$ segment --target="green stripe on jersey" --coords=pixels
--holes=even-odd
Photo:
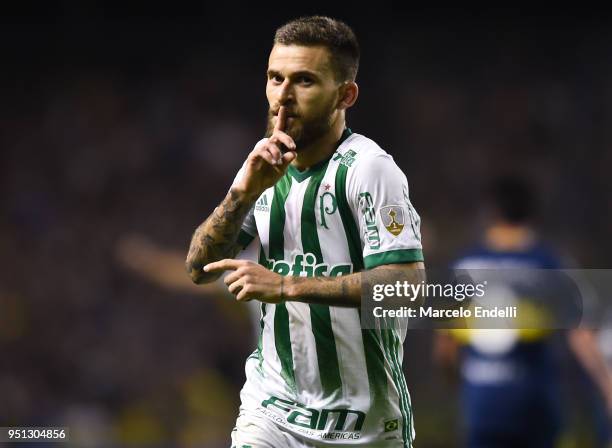
[[[269,258],[273,260],[282,260],[284,257],[284,238],[283,234],[285,223],[285,204],[291,185],[291,179],[287,174],[278,181],[274,187],[274,195],[271,207],[271,211],[269,235]],[[291,390],[296,391],[294,368],[291,345],[288,313],[285,303],[275,304],[274,325],[274,333],[276,349],[281,365],[281,375]]]
[[[285,223],[285,205],[291,186],[291,178],[285,174],[274,186],[274,194],[271,206],[270,215],[269,244],[269,259],[276,260],[284,260],[284,234],[283,234]]]
[[[265,323],[266,309],[266,303],[262,301],[261,305],[260,332],[257,347],[258,360],[259,360],[258,366],[259,372],[263,374],[262,363],[263,365],[263,335]],[[260,243],[259,260],[259,264],[267,267],[267,263],[264,250],[262,245]]]
[[[397,367],[401,390],[404,397],[405,407],[405,412],[407,417],[408,425],[406,430],[407,434],[407,438],[410,442],[412,439],[412,411],[411,402],[406,382],[405,377],[399,357],[400,350],[403,350],[403,346],[396,330],[391,330],[394,337],[394,345],[395,349],[392,352]]]
[[[336,173],[335,186],[336,198],[340,214],[348,243],[350,256],[353,266],[353,272],[358,272],[362,270],[364,266],[358,227],[355,221],[348,203],[346,192],[346,180],[348,167],[344,165],[339,165]]]
[[[373,407],[383,406],[388,400],[388,386],[384,352],[382,342],[378,342],[375,330],[367,329],[361,329],[371,400]],[[364,265],[362,255],[361,241],[358,228],[349,206],[346,191],[346,180],[348,167],[344,165],[339,165],[336,175],[335,186],[336,197],[340,214],[347,239],[352,264],[354,272],[362,271]]]
[[[378,408],[383,406],[383,404],[388,402],[388,389],[387,376],[385,366],[385,357],[382,349],[377,339],[375,330],[371,329],[362,329],[362,335],[369,387],[372,406]]]
[[[400,375],[402,375],[401,368],[399,370],[392,352],[394,350],[393,331],[390,329],[380,329],[381,335],[385,349],[387,361],[390,365],[394,384],[397,390],[399,397],[399,404],[402,417],[402,435],[404,446],[409,446],[408,427],[409,427],[408,418],[408,414],[406,398],[403,392],[403,386],[401,382]]]
[[[342,387],[337,350],[332,326],[329,306],[318,304],[309,304],[311,325],[315,340],[320,376],[323,391],[325,395],[331,395]],[[301,233],[303,252],[313,254],[316,258],[316,264],[324,263],[318,235],[317,224],[315,211],[316,201],[320,186],[328,165],[326,163],[319,171],[310,178],[304,197],[301,218]]]

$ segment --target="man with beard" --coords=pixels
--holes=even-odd
[[[261,302],[260,337],[258,347],[246,362],[247,381],[241,393],[241,408],[232,437],[233,447],[290,447],[354,445],[373,447],[410,447],[414,436],[412,410],[401,365],[405,328],[397,324],[388,329],[361,329],[360,320],[362,270],[375,270],[384,275],[399,270],[415,282],[422,280],[423,258],[420,237],[420,219],[409,200],[407,179],[390,156],[371,140],[346,128],[345,113],[357,100],[358,88],[355,82],[359,59],[359,48],[354,33],[346,24],[326,17],[310,17],[293,20],[277,30],[268,63],[266,93],[269,104],[267,136],[255,145],[236,177],[225,199],[194,233],[185,265],[195,283],[209,282],[230,270],[224,282],[239,301],[257,300]],[[232,258],[258,235],[260,241],[259,264]]]

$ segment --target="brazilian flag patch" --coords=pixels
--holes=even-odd
[[[391,432],[397,430],[399,427],[399,423],[398,419],[392,419],[394,420],[389,420],[384,422],[384,428],[385,432]]]

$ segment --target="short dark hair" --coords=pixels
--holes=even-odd
[[[323,16],[302,17],[291,21],[276,30],[273,44],[312,46],[325,46],[330,53],[332,67],[337,81],[354,81],[358,71],[360,52],[356,36],[351,28],[343,22]]]
[[[488,193],[490,202],[500,215],[503,220],[512,224],[522,224],[532,219],[535,213],[536,205],[536,200],[534,192],[530,184],[524,178],[513,175],[506,175],[495,179],[489,184]]]

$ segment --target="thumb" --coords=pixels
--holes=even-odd
[[[297,155],[295,151],[288,151],[283,154],[282,159],[283,165],[285,166],[291,163],[297,156]]]

